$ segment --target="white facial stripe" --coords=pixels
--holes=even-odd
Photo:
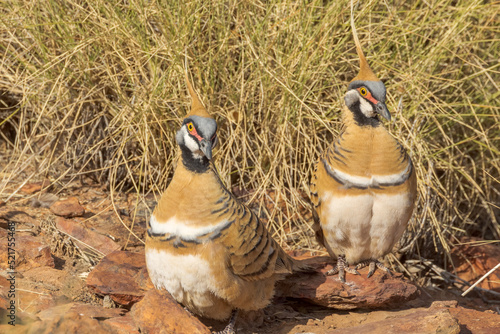
[[[364,188],[375,187],[381,185],[386,185],[399,184],[403,182],[408,179],[410,170],[412,167],[410,160],[407,166],[403,172],[389,175],[373,175],[370,177],[354,176],[343,172],[331,167],[329,164],[324,164],[327,168],[327,172],[342,183],[347,186]]]
[[[371,104],[362,97],[359,94],[360,108],[361,112],[367,117],[374,117],[375,115],[374,109],[373,108]]]
[[[203,155],[196,152],[200,152],[200,148],[198,142],[190,136],[186,128],[186,126],[183,126],[180,131],[182,136],[184,145],[192,152],[193,158],[198,159],[202,159]]]
[[[163,223],[159,223],[156,219],[154,215],[152,215],[150,220],[151,232],[159,234],[165,233],[170,235],[179,237],[184,240],[189,241],[195,240],[200,237],[204,236],[208,234],[216,234],[218,233],[232,223],[231,221],[224,220],[214,225],[196,227],[194,226],[189,226],[193,224],[188,221],[179,221],[175,216]]]
[[[184,141],[184,145],[189,148],[192,152],[199,150],[199,145],[196,141],[196,140],[191,137],[188,132],[185,125],[181,129],[182,134]]]

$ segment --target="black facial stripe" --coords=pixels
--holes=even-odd
[[[361,106],[359,101],[355,103],[349,108],[353,114],[354,121],[360,126],[370,126],[375,127],[380,125],[381,124],[379,119],[378,118],[378,114],[373,117],[369,117],[365,116],[361,110]],[[368,102],[375,108],[371,102],[367,101]]]

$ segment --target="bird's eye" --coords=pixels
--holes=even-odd
[[[367,94],[367,89],[365,87],[361,87],[359,90],[359,91],[362,96],[366,96]]]
[[[189,123],[188,122],[187,127],[190,132],[193,131],[194,128],[193,123]]]

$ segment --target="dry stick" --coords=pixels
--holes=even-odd
[[[480,279],[464,292],[461,296],[463,297],[477,285],[483,281],[483,280],[497,269],[500,267],[500,263],[499,262],[496,266],[487,273],[480,278]]]

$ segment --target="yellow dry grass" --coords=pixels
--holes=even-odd
[[[244,199],[259,209],[277,238],[294,248],[319,249],[310,232],[310,216],[299,210],[308,205],[302,194],[307,193],[312,164],[337,133],[340,123],[339,113],[348,82],[359,70],[350,27],[348,1],[153,1],[13,0],[0,3],[0,122],[2,140],[14,158],[4,165],[0,195],[7,198],[5,184],[35,164],[37,170],[25,179],[47,177],[62,188],[76,178],[87,177],[109,186],[112,196],[117,191],[135,191],[139,198],[150,192],[159,193],[166,187],[173,171],[177,148],[173,137],[190,102],[185,86],[183,63],[187,57],[196,88],[219,124],[220,147],[215,157],[221,175],[226,185],[255,191]],[[416,212],[401,245],[407,258],[427,258],[445,266],[450,247],[464,234],[499,240],[500,146],[500,30],[498,1],[363,1],[357,8],[355,18],[360,38],[371,67],[386,84],[393,121],[386,125],[411,153],[418,172],[419,194]],[[270,210],[265,201],[281,202]]]

